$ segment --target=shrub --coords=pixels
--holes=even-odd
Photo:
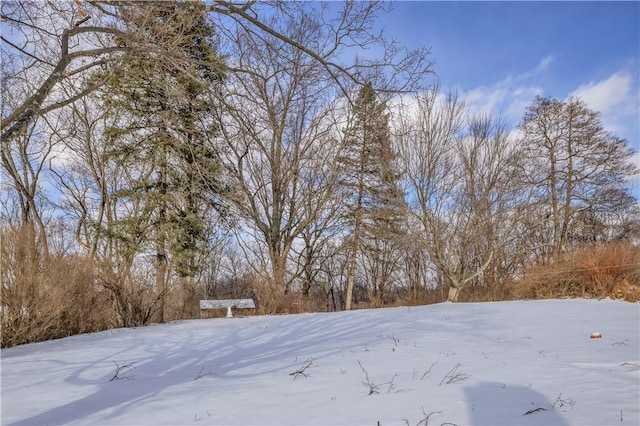
[[[38,250],[34,243],[32,232],[27,226],[17,230],[7,229],[0,230],[2,242],[0,267],[2,271],[2,295],[1,300],[2,348],[27,343],[59,338],[81,333],[103,330],[113,326],[113,317],[109,295],[97,285],[94,265],[90,260],[76,256],[46,256]]]
[[[108,294],[114,310],[115,326],[120,327],[135,327],[149,324],[157,313],[160,305],[160,296],[154,292],[153,285],[148,277],[134,275],[129,269],[125,268],[121,271],[110,262],[101,262],[97,275],[97,282]]]
[[[608,244],[584,246],[558,257],[548,265],[538,265],[526,269],[522,278],[513,283],[512,291],[515,298],[530,298],[535,299],[580,297],[589,298],[604,298],[608,297],[635,302],[640,300],[640,248],[627,243],[608,243]]]

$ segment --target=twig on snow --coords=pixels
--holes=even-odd
[[[626,339],[625,340],[617,342],[615,342],[611,344],[612,346],[616,345],[620,345],[629,346],[627,342],[630,340]]]
[[[394,344],[394,348],[391,349],[394,351],[395,351],[398,346],[400,339],[401,338],[396,338],[395,335],[390,335],[392,336],[388,336],[393,340]]]
[[[566,405],[574,406],[576,401],[571,398],[562,399],[562,394],[559,394],[556,400],[553,404],[547,404],[554,410],[560,408]],[[543,407],[537,407],[539,408],[532,409],[524,413],[523,415],[527,415],[535,413],[541,411],[549,411],[551,410]]]
[[[312,366],[312,358],[307,358],[309,359],[305,360],[300,369],[297,370],[289,374],[290,376],[294,376],[294,381],[298,376],[302,375],[304,377],[308,377],[308,375],[305,371]]]
[[[420,380],[422,380],[430,373],[432,369],[437,363],[437,361],[433,363],[432,364],[428,370],[421,376]]]
[[[550,411],[547,409],[542,407],[538,407],[538,408],[533,409],[526,412],[522,415],[527,415],[532,414],[536,412],[543,411]]]
[[[456,383],[468,379],[472,375],[464,373],[458,372],[457,373],[457,369],[462,365],[459,363],[449,371],[443,378],[439,384],[440,387],[444,383],[449,384]]]
[[[121,365],[117,363],[119,362],[113,361],[116,366],[116,370],[113,376],[109,381],[110,383],[111,381],[124,379],[129,380],[133,380],[134,376],[121,376],[120,374],[126,369],[136,368],[135,367],[132,362],[131,364],[124,363]]]
[[[365,375],[365,381],[361,382],[370,389],[368,395],[371,395],[375,393],[379,393],[379,386],[374,384],[370,379],[367,371],[362,365],[360,361],[358,359],[358,363],[361,369]]]
[[[208,375],[215,375],[215,373],[213,373],[210,369],[208,372],[204,372],[204,367],[201,367],[199,374],[194,379],[195,382],[197,380]]]
[[[573,406],[575,405],[575,401],[571,398],[561,399],[562,395],[560,393],[556,400],[553,404],[548,404],[554,409],[556,409],[564,406],[565,405]]]
[[[444,412],[442,411],[435,411],[428,414],[427,415],[423,407],[421,407],[422,409],[423,415],[426,416],[415,425],[418,426],[422,426],[420,425],[428,426],[430,417],[435,414],[441,414]]]
[[[395,374],[389,382],[382,383],[380,384],[376,384],[370,380],[367,370],[363,367],[360,361],[358,359],[358,363],[365,376],[365,380],[361,382],[363,385],[369,389],[368,395],[376,394],[380,393],[380,387],[388,384],[387,393],[390,393],[395,390],[394,385],[395,387],[394,381],[398,374]]]

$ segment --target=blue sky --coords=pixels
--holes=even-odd
[[[443,88],[458,89],[472,109],[497,111],[511,124],[517,124],[524,113],[525,108],[537,94],[563,99],[571,95],[579,96],[593,109],[600,112],[605,128],[626,139],[636,151],[640,151],[640,2],[447,2],[415,1],[393,3],[391,12],[380,16],[380,21],[388,37],[396,38],[408,48],[431,47],[434,68]],[[639,193],[640,182],[634,180],[634,192]],[[633,159],[640,165],[640,154]]]

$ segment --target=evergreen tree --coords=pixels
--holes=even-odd
[[[147,244],[153,245],[156,259],[156,291],[160,299],[159,320],[164,321],[164,298],[169,271],[169,259],[174,270],[179,277],[193,277],[199,270],[208,239],[206,216],[218,206],[221,183],[219,160],[211,141],[220,126],[208,119],[208,110],[213,107],[223,74],[212,41],[214,30],[205,20],[204,4],[191,2],[184,3],[168,2],[149,5],[125,5],[132,22],[139,25],[139,31],[150,31],[153,36],[173,45],[192,60],[179,62],[161,61],[152,50],[135,62],[126,63],[109,81],[102,99],[110,110],[112,125],[107,129],[113,160],[128,165],[130,178],[119,195],[125,199],[132,197],[145,204],[146,217],[127,218],[125,234],[133,232],[148,234]]]
[[[365,249],[378,260],[383,258],[384,247],[402,232],[403,223],[404,199],[399,183],[399,175],[395,166],[395,154],[391,144],[389,129],[389,119],[385,103],[380,101],[371,83],[366,83],[360,91],[353,105],[349,124],[345,130],[343,151],[338,161],[343,172],[343,178],[340,183],[346,197],[351,200],[347,216],[352,229],[349,241],[348,279],[346,301],[346,309],[351,310],[357,257],[359,252]],[[379,289],[384,289],[384,281],[376,283],[374,279],[374,297]]]

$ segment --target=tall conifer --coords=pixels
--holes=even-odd
[[[346,309],[352,309],[356,264],[359,251],[367,250],[377,257],[381,241],[391,241],[393,237],[402,231],[404,199],[399,183],[399,175],[395,166],[395,155],[391,142],[389,130],[389,118],[386,112],[386,104],[380,100],[371,83],[367,82],[361,89],[353,105],[349,124],[345,130],[343,151],[338,161],[343,172],[343,177],[340,182],[345,195],[350,200],[347,217],[352,229],[349,239],[349,252]]]

